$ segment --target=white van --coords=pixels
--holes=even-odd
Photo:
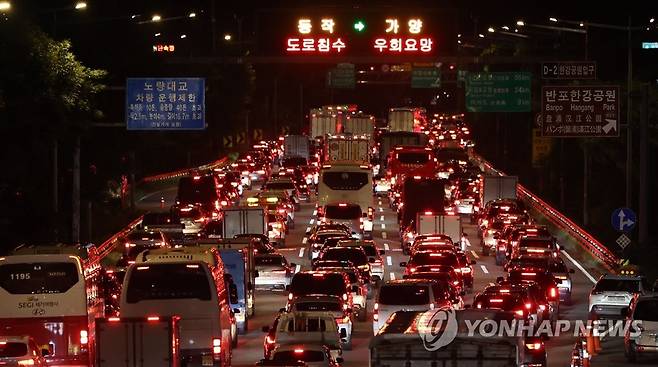
[[[142,253],[138,257],[142,262],[131,265],[128,269],[123,283],[120,306],[121,317],[133,317],[180,316],[180,352],[181,358],[186,366],[230,366],[232,347],[232,336],[235,324],[228,300],[228,291],[223,279],[223,272],[219,266],[210,267],[205,261],[184,259],[194,255],[180,253],[176,256],[149,256]]]
[[[324,344],[330,351],[332,358],[335,359],[342,356],[341,341],[336,321],[332,312],[320,311],[311,311],[307,312],[300,311],[296,311],[281,314],[274,333],[275,349],[282,345],[316,343]]]

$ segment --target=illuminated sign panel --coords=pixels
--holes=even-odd
[[[171,44],[157,44],[152,46],[152,48],[153,52],[160,53],[170,53],[175,51],[175,45]]]
[[[406,56],[436,56],[453,52],[456,44],[456,16],[454,11],[431,9],[406,9],[393,13],[379,9],[352,9],[340,10],[332,9],[328,12],[318,9],[283,11],[274,9],[258,12],[258,39],[257,54],[264,56],[284,55],[291,56],[319,56],[334,57],[394,55]]]

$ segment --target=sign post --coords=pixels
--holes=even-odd
[[[127,78],[126,83],[126,124],[128,130],[205,130],[205,80],[201,78]]]
[[[468,72],[466,75],[466,108],[468,112],[531,112],[531,73],[527,72]]]
[[[542,86],[542,136],[549,137],[619,137],[619,86]]]

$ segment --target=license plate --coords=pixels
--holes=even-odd
[[[205,355],[203,356],[202,357],[202,366],[213,366],[213,358],[214,357]]]

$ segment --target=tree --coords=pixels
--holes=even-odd
[[[107,72],[86,67],[75,57],[70,41],[54,41],[34,25],[16,16],[0,23],[0,49],[4,50],[0,63],[0,128],[3,142],[0,163],[5,167],[14,167],[11,172],[0,173],[0,184],[21,189],[27,203],[35,206],[39,203],[42,211],[48,199],[52,199],[52,214],[57,214],[59,209],[58,201],[57,146],[60,141],[77,137],[88,127],[88,123],[100,113],[95,108],[95,96],[104,88],[102,81]],[[50,188],[44,177],[52,170],[53,178]],[[58,215],[45,217],[46,224],[53,217]]]

